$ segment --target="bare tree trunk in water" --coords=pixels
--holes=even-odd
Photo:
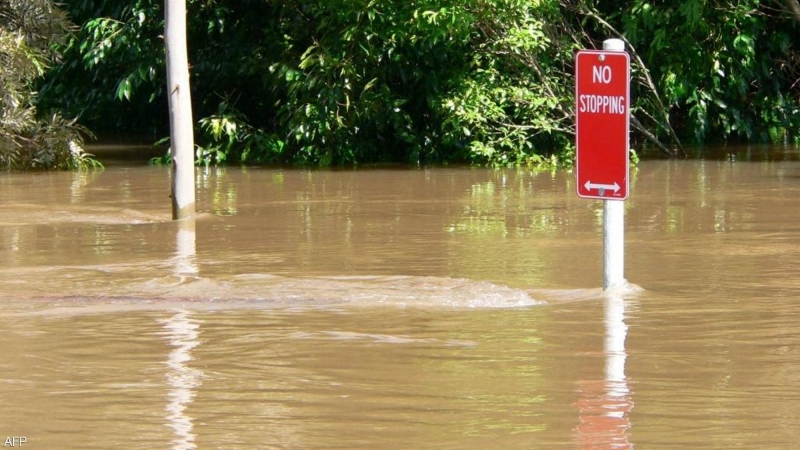
[[[195,212],[195,179],[193,121],[189,77],[186,24],[186,0],[165,0],[165,36],[171,141],[172,165],[173,169],[172,184],[172,220],[194,217]]]

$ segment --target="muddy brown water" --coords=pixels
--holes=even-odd
[[[644,161],[633,174],[630,199],[626,203],[626,278],[634,285],[610,296],[602,293],[602,202],[577,199],[572,173],[468,168],[318,171],[227,168],[198,171],[198,220],[181,224],[169,221],[169,172],[166,168],[112,166],[98,173],[0,174],[0,277],[0,437],[25,436],[25,449],[267,448],[271,449],[686,448],[797,448],[800,437],[800,168],[796,157],[748,162],[732,157],[724,160]]]

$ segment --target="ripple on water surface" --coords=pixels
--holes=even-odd
[[[548,300],[559,301],[599,297],[602,292],[593,290],[557,291],[536,291],[514,288],[485,281],[477,281],[461,278],[398,276],[287,277],[261,274],[245,274],[213,278],[191,275],[172,275],[151,277],[131,276],[128,280],[119,275],[126,270],[120,266],[98,267],[55,267],[17,273],[7,273],[5,278],[17,280],[5,286],[4,298],[26,304],[28,312],[44,313],[97,312],[137,309],[167,309],[179,306],[200,309],[237,308],[318,308],[352,306],[380,306],[426,308],[522,308],[546,304]],[[24,279],[28,277],[51,282],[39,283]]]

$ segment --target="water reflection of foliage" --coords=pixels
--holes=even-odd
[[[549,280],[547,248],[542,239],[564,233],[565,227],[573,223],[574,211],[568,213],[563,201],[569,202],[562,190],[568,183],[564,171],[500,170],[488,172],[490,180],[474,182],[461,197],[461,213],[445,226],[445,231],[453,235],[452,252],[456,257],[452,264],[456,272],[480,280],[489,274],[504,278],[499,282],[531,287],[547,285]]]
[[[706,232],[719,233],[752,230],[758,220],[754,192],[747,188],[746,183],[763,182],[748,177],[758,176],[748,163],[736,163],[721,161],[675,162],[652,162],[659,168],[648,171],[647,180],[642,181],[640,194],[628,202],[628,228],[633,231],[664,232],[671,234],[680,234],[690,232]],[[769,176],[775,169],[774,163],[764,162],[759,164],[762,175]],[[650,184],[654,178],[663,180],[661,187],[655,187]]]
[[[601,231],[603,224],[603,209],[601,201],[583,200],[574,196],[574,176],[568,173],[553,171],[518,171],[494,171],[491,180],[473,184],[463,198],[462,212],[457,220],[447,225],[446,231],[457,234],[505,238],[561,235],[582,230]],[[641,181],[639,167],[632,168],[630,186],[633,194],[626,204],[628,220],[626,227],[635,230],[640,227],[672,233],[681,233],[691,230],[721,232],[752,229],[757,218],[754,204],[743,209],[737,200],[746,200],[752,194],[742,187],[740,178],[744,173],[751,174],[741,164],[719,161],[701,161],[697,162],[652,162],[664,165],[663,183],[660,187],[651,185],[652,171]],[[774,163],[764,161],[761,165],[764,176],[769,176],[775,169]],[[742,190],[741,194],[734,197],[724,190]]]
[[[72,182],[70,185],[70,202],[74,204],[81,203],[84,199],[87,187],[99,176],[100,172],[96,171],[77,171],[72,173]],[[129,187],[124,191],[128,194],[126,198],[130,197],[130,191]]]
[[[232,216],[238,214],[238,209],[237,204],[238,196],[236,183],[229,179],[227,175],[227,169],[223,167],[205,167],[198,171],[197,183],[198,197],[210,199],[212,212],[216,215],[225,216]],[[247,169],[242,169],[246,175]]]
[[[493,171],[493,180],[473,184],[463,199],[463,207],[461,217],[445,229],[449,232],[498,236],[515,236],[522,237],[538,234],[552,234],[563,231],[565,225],[572,221],[567,213],[567,209],[554,194],[551,186],[555,183],[565,183],[564,173],[555,171],[518,171]],[[537,187],[541,185],[550,185],[540,191]]]

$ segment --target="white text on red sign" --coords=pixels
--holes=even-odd
[[[579,111],[583,113],[598,114],[626,114],[625,98],[621,96],[597,95],[583,94],[578,97]],[[612,71],[610,67],[606,65],[598,65],[592,67],[592,80],[593,84],[607,84],[611,83],[612,77]]]

